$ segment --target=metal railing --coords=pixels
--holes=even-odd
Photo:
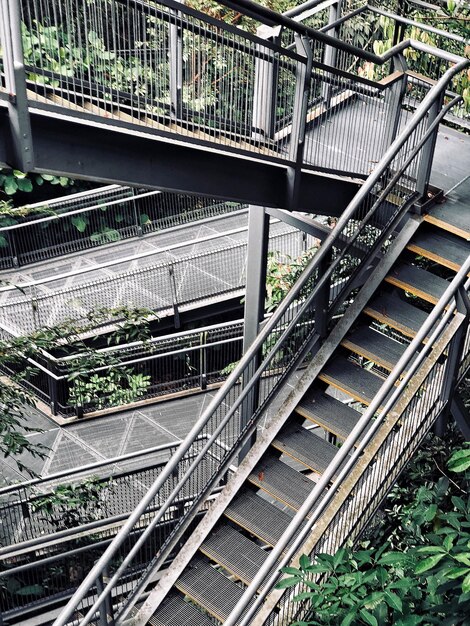
[[[380,153],[393,140],[396,123],[390,120],[397,108],[396,98],[390,95],[390,86],[357,74],[365,62],[377,65],[385,78],[393,71],[395,60],[406,51],[440,59],[442,72],[451,63],[458,62],[459,56],[413,40],[404,41],[379,55],[330,35],[246,0],[222,2],[254,18],[257,24],[280,26],[289,36],[286,44],[282,37],[261,37],[224,23],[172,0],[148,3],[136,0],[98,0],[91,5],[86,2],[39,0],[33,3],[22,2],[24,78],[28,91],[29,106],[60,111],[67,106],[71,115],[98,117],[103,121],[165,135],[286,165],[298,173],[301,167],[367,176]],[[9,92],[13,93],[20,74],[8,75],[12,64],[9,57],[4,62]],[[4,17],[6,24],[15,19],[17,0],[7,0]],[[311,137],[309,147],[305,145],[306,125],[312,123],[314,132],[321,127],[321,137]],[[380,147],[372,157],[351,146],[372,144]],[[360,112],[361,124],[354,124],[354,142],[347,130]],[[21,27],[12,21],[10,37]],[[4,45],[4,54],[8,55],[12,46]],[[324,147],[335,144],[334,153]]]
[[[103,550],[110,542],[145,492],[158,476],[180,443],[174,442],[54,474],[47,477],[0,489],[0,507],[2,522],[2,532],[0,554],[0,584],[2,588],[2,617],[7,618],[70,596]],[[81,485],[91,480],[100,496],[92,511],[88,510],[88,522],[73,503],[67,505],[66,499],[54,498],[55,488],[70,485],[74,492],[69,495],[80,501],[80,492],[85,498],[86,490],[81,493]],[[157,528],[153,536],[156,548],[160,545],[162,528]],[[177,518],[178,506],[183,507],[192,494],[188,494],[175,507],[175,522]],[[42,512],[41,502],[51,499],[50,510]],[[134,579],[145,564],[141,563],[129,577]],[[134,534],[135,540],[143,529],[136,528]],[[79,525],[73,524],[79,517],[83,518]],[[73,515],[66,514],[73,509]]]
[[[22,207],[0,218],[0,269],[23,266],[59,256],[89,249],[135,237],[140,237],[165,229],[189,223],[193,221],[225,214],[245,208],[238,203],[228,202],[223,203],[215,199],[156,191],[148,191],[113,185],[99,189]],[[26,212],[26,217],[19,217]]]
[[[63,626],[81,612],[80,623],[84,626],[92,620],[100,606],[118,584],[123,603],[118,612],[118,619],[124,618],[148,580],[158,569],[168,553],[182,545],[183,536],[200,505],[215,487],[220,484],[230,466],[255,432],[264,410],[287,376],[307,354],[316,336],[315,319],[316,303],[323,298],[324,317],[328,322],[336,311],[349,307],[355,272],[335,289],[334,276],[345,265],[359,267],[381,251],[397,223],[420,194],[418,184],[425,172],[429,173],[429,154],[425,151],[436,135],[439,122],[446,110],[439,112],[442,95],[453,76],[467,67],[467,61],[460,59],[429,92],[405,128],[384,155],[357,195],[344,212],[333,231],[325,240],[305,272],[263,329],[175,454],[172,460],[79,588],[62,614],[55,622],[55,626]],[[157,553],[149,554],[148,566],[138,584],[126,587],[123,578],[139,551],[146,549],[146,543],[154,527],[170,516],[174,499],[196,480],[199,485],[199,492]],[[154,498],[163,492],[170,493],[165,502],[151,518],[146,529],[135,546],[127,546],[129,534],[147,512]],[[97,572],[106,565],[117,551],[124,551],[126,556],[101,593],[92,590]],[[190,464],[186,464],[187,455],[192,453],[194,439],[207,436],[207,443]],[[223,450],[213,474],[207,474],[208,454],[222,446]],[[340,237],[346,237],[348,244],[340,250],[335,245]],[[177,484],[167,482],[176,472],[180,473]],[[277,369],[277,375],[263,378],[275,365]],[[254,403],[254,392],[262,380],[263,384]]]
[[[0,325],[23,336],[43,327],[55,326],[67,320],[73,320],[79,326],[81,320],[85,322],[90,311],[106,308],[110,310],[120,306],[131,306],[149,309],[157,316],[172,315],[175,309],[242,293],[245,285],[246,240],[237,242],[241,236],[246,238],[247,226],[203,237],[195,241],[186,241],[159,249],[152,249],[120,259],[117,255],[113,260],[41,279],[0,287],[2,306],[0,313]],[[302,251],[304,244],[297,230],[276,220],[276,224],[272,227],[269,246],[271,251],[281,251],[296,258]],[[131,264],[138,265],[135,269]],[[89,278],[94,273],[96,277]]]
[[[227,626],[248,626],[259,610],[256,623],[271,626],[309,618],[309,602],[292,602],[293,597],[310,589],[304,582],[285,593],[279,591],[276,599],[263,612],[262,603],[283,576],[278,570],[288,565],[305,550],[312,560],[316,554],[326,552],[332,554],[347,542],[356,539],[381,502],[433,423],[446,408],[451,397],[456,372],[468,357],[468,343],[462,347],[463,331],[467,331],[470,316],[469,281],[470,261],[469,257],[451,283],[370,404],[367,408],[325,472],[291,522],[231,614],[223,624]],[[347,476],[349,478],[347,493],[338,494],[341,503],[334,507],[334,499]],[[314,539],[308,537],[317,526]],[[421,342],[428,338],[424,348]]]

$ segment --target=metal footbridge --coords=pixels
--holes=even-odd
[[[468,214],[449,204],[435,204],[438,194],[428,183],[438,126],[444,117],[461,109],[462,98],[453,92],[455,79],[469,68],[465,57],[402,36],[408,27],[431,28],[373,6],[344,2],[309,2],[315,29],[292,16],[281,16],[245,0],[224,2],[263,26],[255,36],[170,0],[153,3],[112,0],[93,2],[3,2],[4,88],[0,109],[0,131],[6,139],[0,159],[24,168],[208,195],[251,204],[247,263],[253,276],[247,281],[244,356],[78,587],[53,625],[75,624],[181,626],[274,626],[308,618],[308,605],[290,602],[291,592],[276,588],[282,565],[297,564],[301,554],[333,551],[358,537],[430,427],[452,410],[467,438],[470,434],[467,416],[451,397],[470,364],[469,316],[470,230]],[[269,320],[261,326],[268,212],[262,208],[317,211],[311,203],[325,203],[337,222],[304,272]],[[354,18],[364,14],[385,18],[398,27],[394,43],[382,57],[349,39]],[[38,41],[62,51],[55,63],[38,51]],[[424,72],[428,60],[437,73],[431,77]],[[421,72],[409,67],[421,58]],[[73,57],[84,46],[86,59]]]

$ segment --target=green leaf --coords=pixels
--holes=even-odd
[[[415,568],[415,574],[419,575],[431,569],[441,561],[446,555],[443,553],[439,554],[436,554],[425,559],[417,564]]]
[[[300,580],[298,577],[292,577],[290,578],[284,578],[279,581],[276,586],[277,589],[289,588],[298,584]]]
[[[409,557],[405,554],[400,552],[390,552],[382,555],[378,562],[379,564],[384,565],[403,565],[409,561]]]
[[[441,546],[424,546],[426,547],[419,548],[415,551],[421,554],[429,554],[444,553],[447,551]]]
[[[465,553],[463,554],[453,555],[453,558],[459,562],[470,567],[470,553]]]
[[[438,509],[437,504],[431,504],[428,508],[425,514],[425,520],[429,522],[433,520],[435,517]]]
[[[467,574],[468,572],[470,575],[470,569],[467,567],[454,567],[444,572],[445,577],[451,580],[461,577]]]
[[[448,469],[454,472],[462,472],[469,468],[470,468],[470,449],[462,449],[453,453],[450,458],[448,462]]]
[[[294,567],[283,567],[281,571],[284,573],[291,574],[295,576],[300,576],[300,573],[298,569]]]
[[[378,626],[378,624],[377,620],[374,615],[365,609],[360,609],[360,614],[364,621],[371,626]]]
[[[396,610],[401,613],[403,612],[403,604],[401,598],[396,594],[390,591],[386,591],[385,594],[385,599],[388,605],[395,610]]]
[[[88,221],[85,219],[79,215],[78,215],[71,218],[71,222],[80,233],[83,233],[86,229]]]
[[[340,626],[350,626],[350,625],[355,619],[357,614],[356,609],[352,611],[348,612],[343,619]]]
[[[25,192],[31,192],[33,189],[33,185],[30,179],[26,178],[22,178],[17,180],[17,185],[19,190]]]
[[[470,572],[465,578],[462,584],[462,589],[463,593],[470,593]]]
[[[311,562],[309,557],[305,554],[303,554],[300,558],[299,562],[300,566],[300,568],[304,570],[305,569],[310,566]]]

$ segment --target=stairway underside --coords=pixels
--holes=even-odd
[[[290,186],[287,166],[281,162],[265,161],[197,145],[193,143],[163,136],[157,132],[122,122],[118,128],[112,120],[82,115],[78,117],[65,109],[51,108],[32,108],[30,112],[32,139],[34,150],[34,171],[51,173],[100,182],[107,182],[133,186],[155,188],[184,193],[209,196],[232,201],[277,208],[290,208]],[[323,206],[325,215],[339,215],[356,193],[361,183],[356,180],[323,175],[305,170],[301,172],[298,209],[318,212],[318,206]],[[17,166],[11,147],[12,141],[6,99],[0,99],[0,166]],[[316,200],[313,207],[312,198]]]

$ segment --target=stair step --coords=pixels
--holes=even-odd
[[[364,313],[381,323],[386,324],[407,336],[413,338],[420,329],[428,317],[428,313],[404,301],[394,294],[383,293],[364,308]]]
[[[435,205],[423,219],[428,222],[437,226],[442,229],[452,233],[466,240],[470,240],[470,212],[462,210],[461,204],[452,204],[448,202],[442,205]]]
[[[257,465],[248,478],[249,482],[265,492],[278,501],[297,511],[302,505],[307,497],[315,486],[315,482],[268,453],[263,458]]]
[[[175,584],[178,589],[202,607],[210,614],[223,623],[228,617],[243,594],[244,589],[218,571],[207,562],[201,558],[194,558]]]
[[[466,261],[470,253],[470,245],[458,237],[450,233],[439,232],[435,229],[431,227],[421,227],[406,248],[441,265],[457,272]]]
[[[277,543],[293,518],[286,512],[281,510],[252,491],[247,489],[228,506],[224,513],[227,518],[242,528],[268,545],[272,547]]]
[[[346,439],[360,418],[361,414],[357,411],[336,399],[326,394],[318,388],[313,388],[306,393],[295,409],[296,413],[320,426],[325,430],[342,439]]]
[[[392,271],[385,279],[386,282],[413,294],[430,303],[436,304],[449,284],[446,280],[418,267],[406,264],[402,264],[394,267]]]
[[[300,426],[293,426],[286,429],[277,436],[272,443],[273,447],[287,455],[293,458],[313,471],[322,474],[331,462],[338,451],[337,447],[310,431]]]
[[[366,326],[361,326],[343,340],[341,344],[342,345],[356,354],[376,363],[390,372],[408,347],[385,335]]]
[[[243,535],[234,528],[228,524],[222,524],[207,538],[200,548],[201,552],[230,572],[233,575],[248,585],[253,579],[268,556],[267,552],[258,545]]]
[[[342,391],[356,400],[364,404],[369,404],[383,385],[384,379],[377,375],[355,364],[343,357],[336,357],[329,362],[319,375],[319,379]]]
[[[149,619],[150,626],[214,626],[214,622],[203,613],[191,602],[185,601],[184,597],[177,593],[171,593],[164,601],[157,610],[155,614]]]

